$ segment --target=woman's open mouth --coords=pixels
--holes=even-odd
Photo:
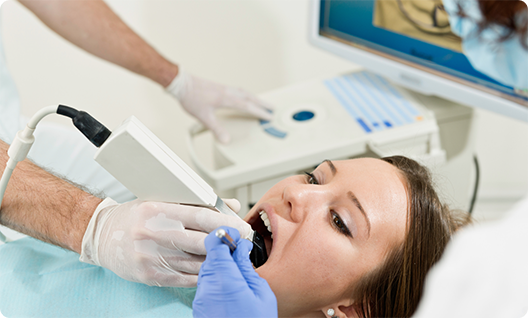
[[[251,226],[253,230],[260,234],[264,240],[266,251],[268,258],[271,256],[273,239],[272,230],[269,218],[265,211],[261,210],[253,215],[248,222]]]

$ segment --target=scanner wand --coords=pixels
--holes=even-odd
[[[217,197],[216,203],[215,204],[215,208],[221,213],[228,215],[235,216],[239,218],[240,218],[240,216],[232,210],[229,207],[220,197]],[[252,230],[247,238],[249,240],[253,242],[255,237],[255,231]]]

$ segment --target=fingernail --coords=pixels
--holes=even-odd
[[[217,139],[223,144],[228,144],[230,142],[230,138],[229,134],[225,133],[218,133],[217,135]]]

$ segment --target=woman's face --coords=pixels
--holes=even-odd
[[[260,276],[266,279],[277,297],[280,316],[298,316],[333,308],[338,315],[353,304],[352,291],[355,282],[382,262],[389,248],[403,242],[407,215],[407,195],[403,180],[396,168],[382,160],[365,158],[333,162],[325,161],[309,176],[292,176],[278,183],[265,194],[245,218],[258,232],[266,236],[266,230],[259,214],[263,210],[269,219],[273,240],[266,238],[269,258],[265,264],[257,269]]]

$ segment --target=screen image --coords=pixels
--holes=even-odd
[[[319,35],[327,37],[424,70],[451,79],[459,79],[480,89],[491,91],[505,98],[524,105],[528,104],[528,96],[498,82],[474,69],[462,51],[462,40],[451,31],[447,13],[443,10],[442,0],[320,0]]]
[[[453,34],[450,27],[447,13],[443,9],[441,0],[424,1],[420,0],[403,1],[393,0],[385,0],[383,1],[375,1],[373,25],[399,34],[458,52],[462,54],[462,41],[457,35]]]

